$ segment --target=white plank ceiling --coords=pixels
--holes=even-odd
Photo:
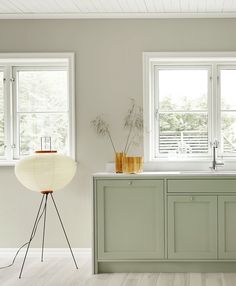
[[[236,0],[0,0],[0,18],[147,18],[182,17],[236,17]]]

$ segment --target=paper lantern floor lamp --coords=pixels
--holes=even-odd
[[[15,167],[15,174],[19,181],[28,189],[41,193],[42,197],[30,237],[25,254],[20,273],[19,278],[21,278],[30,245],[33,238],[36,232],[39,221],[43,215],[43,231],[42,244],[41,261],[43,261],[46,223],[48,198],[51,198],[54,206],[71,253],[76,268],[78,268],[71,246],[55,201],[53,194],[57,190],[61,189],[67,185],[75,175],[76,168],[76,164],[74,160],[67,156],[58,154],[57,151],[36,151],[34,155],[27,156],[18,162]]]

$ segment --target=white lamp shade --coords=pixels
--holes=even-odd
[[[60,155],[56,153],[41,153],[28,156],[22,159],[16,164],[15,169],[15,174],[18,180],[27,188],[33,191],[41,192],[44,191],[56,191],[64,187],[71,181],[75,174],[76,170],[76,165],[75,161],[71,158],[64,155]]]

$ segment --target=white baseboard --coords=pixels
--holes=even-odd
[[[45,248],[44,250],[45,256],[54,257],[66,257],[71,255],[69,248]],[[18,249],[19,248],[0,248],[0,257],[11,257],[15,255]],[[87,255],[91,255],[91,248],[73,248],[73,253],[77,256]],[[29,249],[29,253],[28,255],[32,257],[39,256],[41,255],[41,248],[31,248]],[[18,255],[19,256],[23,256],[25,253],[26,248],[23,248]]]

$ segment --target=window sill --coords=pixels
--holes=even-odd
[[[178,158],[158,158],[150,160],[143,160],[147,163],[151,163],[166,162],[193,162],[191,163],[200,162],[212,162],[212,156],[207,156],[209,157],[197,157],[187,158],[189,157],[181,158],[182,157]],[[236,156],[218,156],[217,161],[230,162],[235,162],[236,164]]]
[[[144,165],[144,171],[205,171],[209,170],[212,165],[212,159],[210,158],[193,158],[195,159],[169,160],[165,159],[161,159],[153,161],[145,162]],[[228,171],[236,170],[236,158],[223,158],[223,160],[222,161],[220,157],[217,161],[225,163],[224,164],[224,166],[219,166],[217,170]]]
[[[8,167],[9,165],[9,167],[14,166],[15,166],[15,165],[19,160],[6,161],[2,160],[2,162],[0,159],[0,167],[3,166],[4,168],[4,166]]]
[[[194,162],[192,163],[197,162],[210,162],[211,160],[211,158],[209,157],[203,157],[187,158],[189,157],[182,158],[178,158],[174,157],[176,158],[157,158],[149,161],[145,161],[149,163],[168,162]],[[235,157],[235,161],[236,163],[236,159]]]
[[[17,159],[9,161],[0,160],[0,167],[15,167],[16,163],[20,161],[20,159]],[[78,161],[75,160],[75,163],[78,164]]]

